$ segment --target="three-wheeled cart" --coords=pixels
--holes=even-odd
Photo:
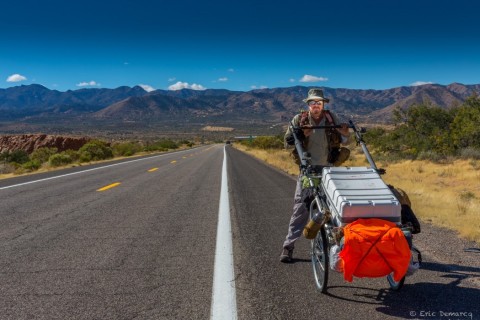
[[[421,262],[421,255],[418,249],[412,244],[412,225],[402,223],[402,206],[390,187],[382,180],[381,175],[386,172],[382,169],[378,169],[362,137],[365,129],[358,130],[351,120],[349,126],[354,132],[357,143],[361,148],[371,167],[316,167],[311,164],[309,154],[303,151],[302,144],[295,133],[298,128],[290,124],[295,140],[295,146],[300,159],[300,171],[309,193],[308,207],[311,221],[316,220],[319,230],[311,241],[311,255],[315,284],[318,290],[323,293],[327,293],[329,271],[336,268],[332,264],[337,264],[338,253],[343,245],[343,229],[350,224],[360,219],[380,219],[394,224],[401,230],[407,241],[411,254],[410,268],[414,269],[418,267]],[[405,275],[398,281],[394,280],[393,272],[386,276],[391,290],[400,290],[405,280]],[[332,126],[308,127],[318,129],[332,129]]]

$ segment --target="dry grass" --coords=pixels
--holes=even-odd
[[[234,146],[236,148],[250,154],[263,161],[275,167],[280,169],[289,174],[294,175],[298,175],[298,166],[294,162],[287,151],[274,149],[270,150],[256,149],[247,147],[241,144],[235,143]]]
[[[386,168],[387,174],[382,177],[386,182],[407,191],[414,211],[421,220],[457,231],[462,237],[480,243],[480,179],[479,164],[471,160],[456,160],[448,164],[440,164],[427,161],[405,161],[394,163],[377,163],[378,167]],[[236,144],[235,147],[255,156],[260,159],[293,175],[298,175],[298,167],[289,156],[288,151],[284,150],[269,151],[252,149]],[[369,166],[360,150],[356,148],[352,153],[351,158],[343,165],[350,166]]]

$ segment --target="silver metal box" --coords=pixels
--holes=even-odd
[[[345,225],[359,218],[376,218],[383,219],[400,224],[401,222],[401,204],[375,170],[371,168],[363,167],[328,167],[323,169],[322,174],[322,187],[325,192],[328,206],[331,212],[336,225]]]

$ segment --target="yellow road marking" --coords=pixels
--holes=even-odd
[[[174,160],[170,162],[172,163],[172,164],[177,162],[178,161]]]
[[[111,184],[103,187],[97,190],[98,191],[104,191],[115,187],[121,184],[122,183],[117,182],[112,184]]]
[[[184,156],[181,158],[185,159],[188,157]]]
[[[157,168],[151,168],[153,169],[149,169],[148,172],[153,172],[159,169]]]

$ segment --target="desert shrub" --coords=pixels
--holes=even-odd
[[[460,150],[460,157],[463,159],[469,159],[480,160],[480,149],[469,147],[470,148],[465,148]]]
[[[42,164],[43,163],[36,159],[34,159],[24,163],[23,163],[21,167],[26,170],[29,171],[34,171],[38,170],[41,166]]]
[[[52,148],[44,147],[36,150],[30,155],[30,159],[33,160],[40,162],[41,163],[39,164],[48,162],[48,161],[50,157],[58,152],[58,148]]]
[[[283,137],[277,136],[259,136],[253,140],[253,146],[257,148],[264,149],[280,149],[284,148],[284,146]]]
[[[85,162],[101,160],[113,158],[113,151],[105,142],[97,140],[92,140],[84,145],[79,149],[80,159],[81,162]]]
[[[70,150],[63,151],[62,153],[67,155],[71,158],[72,162],[78,162],[80,159],[80,155],[79,151],[77,151],[69,149]]]
[[[63,152],[61,153],[52,155],[49,159],[49,165],[53,167],[56,167],[69,164],[73,162],[72,161],[71,157],[67,154]]]
[[[179,147],[177,143],[172,140],[168,139],[161,139],[163,140],[156,141],[152,143],[150,143],[145,147],[145,151],[166,151],[170,149],[176,149]]]
[[[13,173],[15,171],[15,167],[11,164],[5,162],[1,162],[0,165],[0,174],[4,174]]]
[[[113,145],[112,148],[113,154],[116,156],[131,156],[138,152],[142,150],[142,146],[137,143],[133,142],[127,142],[123,143],[118,143]]]
[[[193,142],[191,142],[187,140],[182,140],[177,143],[180,145],[187,145],[189,147],[193,146]]]
[[[0,156],[0,160],[5,162],[21,164],[31,161],[27,152],[23,150],[15,150],[11,152],[7,151],[3,152]]]
[[[439,162],[446,159],[446,157],[437,153],[437,152],[429,150],[425,151],[420,151],[417,157],[418,160],[426,160],[438,163]]]

